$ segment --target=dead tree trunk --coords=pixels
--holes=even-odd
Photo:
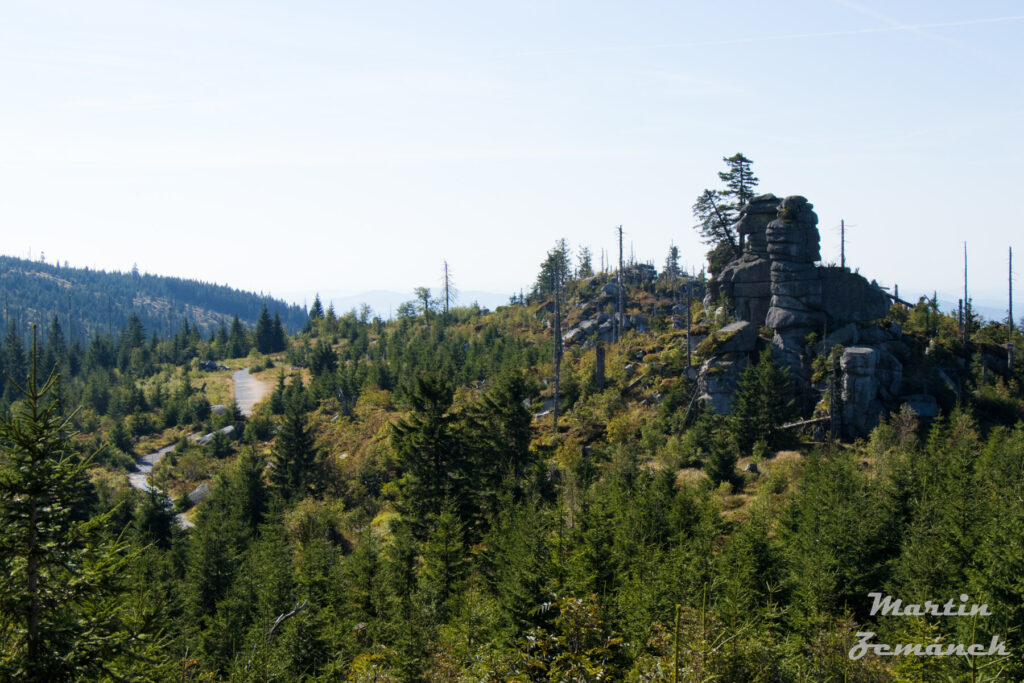
[[[560,365],[562,353],[562,345],[560,311],[560,276],[556,272],[553,276],[554,284],[553,288],[554,294],[554,310],[553,333],[554,338],[553,349],[554,373],[554,399],[552,411],[552,431],[557,434],[558,424],[559,393],[560,385]]]

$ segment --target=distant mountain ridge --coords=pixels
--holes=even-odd
[[[118,332],[133,313],[141,319],[147,333],[167,337],[179,330],[186,320],[207,335],[222,323],[229,325],[235,315],[250,327],[254,325],[265,302],[271,315],[277,313],[290,333],[305,325],[308,316],[302,307],[263,295],[196,280],[139,273],[135,270],[125,273],[64,266],[0,255],[0,291],[4,329],[13,321],[23,332],[31,322],[45,329],[56,315],[69,339],[85,340],[95,333]]]
[[[318,292],[296,291],[281,294],[287,299],[294,301],[305,300],[311,304],[314,296],[318,294],[325,309],[332,303],[337,314],[341,315],[353,309],[359,309],[362,304],[368,305],[374,313],[384,319],[394,318],[401,303],[415,300],[415,292],[409,291],[404,293],[390,290],[370,290],[356,293],[338,290],[324,290]],[[474,290],[458,291],[454,306],[468,306],[475,302],[482,307],[494,309],[509,302],[510,293],[502,293]],[[441,292],[440,288],[435,287],[430,289],[432,297],[438,297]]]

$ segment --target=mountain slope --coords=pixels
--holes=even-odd
[[[253,293],[199,281],[130,272],[110,272],[48,264],[0,255],[0,289],[5,323],[12,320],[20,327],[33,322],[45,327],[56,314],[70,339],[85,339],[94,333],[120,329],[134,311],[148,331],[165,337],[177,331],[185,321],[198,326],[204,336],[224,322],[228,325],[235,314],[246,324],[254,325],[265,302],[272,315],[277,312],[288,331],[295,331],[305,323],[306,315],[301,307]]]

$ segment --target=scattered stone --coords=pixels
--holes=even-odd
[[[843,372],[842,385],[842,426],[848,437],[854,437],[866,433],[876,425],[881,406],[876,400],[879,384],[876,378],[876,368],[879,356],[878,351],[872,347],[857,346],[846,348],[839,363]]]
[[[199,445],[206,445],[211,443],[216,433],[222,433],[228,436],[229,439],[234,439],[238,438],[237,431],[233,425],[229,425],[214,432],[199,436],[190,437],[193,442]]]
[[[758,330],[751,322],[741,320],[732,323],[718,330],[716,335],[720,340],[715,349],[716,353],[735,353],[750,352],[755,351],[758,337]]]
[[[191,492],[187,495],[188,499],[192,506],[196,505],[201,502],[209,498],[211,492],[210,487],[205,483],[199,485]]]
[[[729,414],[731,407],[731,401],[739,382],[740,377],[748,364],[748,354],[728,354],[715,357],[704,362],[701,367],[697,378],[701,401],[713,412],[717,414]]]

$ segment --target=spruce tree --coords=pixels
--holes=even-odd
[[[9,324],[8,332],[5,338],[2,351],[3,359],[2,367],[5,375],[20,384],[24,382],[27,376],[27,367],[24,348],[21,337],[18,333],[13,319]],[[16,384],[4,382],[2,391],[0,389],[0,395],[6,393],[9,400],[15,400],[18,395]]]
[[[47,373],[52,369],[63,374],[63,367],[66,362],[67,356],[67,347],[58,317],[55,315],[52,319],[48,331],[45,350],[43,358],[43,368]]]
[[[238,358],[246,356],[249,352],[251,343],[248,332],[242,324],[237,315],[234,315],[228,336],[228,356],[232,358]]]
[[[272,353],[275,349],[273,324],[266,305],[264,302],[257,323],[255,331],[255,343],[257,350],[261,353]]]
[[[785,433],[780,429],[786,420],[794,416],[795,407],[787,368],[781,368],[773,363],[770,350],[764,350],[756,364],[749,365],[742,374],[732,405],[731,421],[732,433],[740,449],[745,452],[749,452],[754,443],[761,440],[771,447],[780,447]]]
[[[86,471],[92,459],[79,457],[73,449],[69,418],[61,416],[53,396],[59,376],[53,374],[40,385],[37,374],[38,356],[33,342],[32,369],[24,387],[13,383],[22,399],[0,423],[0,572],[5,578],[0,584],[0,677],[6,680],[55,681],[123,677],[118,665],[131,650],[134,636],[124,622],[128,603],[122,596],[122,579],[130,559],[124,542],[108,540],[104,528],[114,511],[84,520],[76,506],[88,495],[90,485]]]
[[[314,301],[309,311],[309,317],[310,321],[316,321],[324,318],[324,311],[318,292],[315,296]]]
[[[287,335],[279,315],[276,311],[272,320],[271,336],[272,351],[277,352],[286,350],[288,345]]]
[[[413,410],[409,417],[393,425],[391,441],[403,476],[399,482],[401,494],[400,508],[406,519],[418,533],[424,534],[430,521],[440,514],[443,501],[449,497],[456,503],[463,520],[472,514],[473,504],[470,486],[472,482],[470,463],[466,457],[466,445],[460,438],[458,417],[450,412],[454,391],[452,386],[441,374],[417,375],[411,398]]]
[[[429,609],[438,622],[444,623],[452,610],[451,602],[459,590],[467,572],[464,542],[464,526],[458,516],[456,507],[452,499],[446,499],[442,504],[441,512],[436,519],[433,529],[423,548],[423,564],[421,572],[420,583]]]
[[[292,500],[304,497],[317,488],[318,476],[316,469],[319,458],[314,436],[305,412],[303,402],[297,397],[288,401],[281,427],[275,439],[272,451],[273,468],[270,474],[271,481],[278,489],[286,500]]]
[[[694,217],[699,221],[696,227],[704,242],[712,247],[707,255],[711,273],[719,272],[726,263],[740,255],[740,243],[734,225],[738,218],[740,209],[753,198],[758,179],[753,174],[751,168],[752,161],[738,152],[731,157],[722,158],[729,170],[718,173],[720,179],[725,183],[726,189],[722,190],[706,189],[697,199],[692,208]]]
[[[752,161],[739,152],[732,156],[722,158],[728,167],[727,171],[717,173],[727,188],[723,193],[729,200],[731,209],[737,212],[754,197],[754,191],[760,179],[753,175],[751,168]]]

